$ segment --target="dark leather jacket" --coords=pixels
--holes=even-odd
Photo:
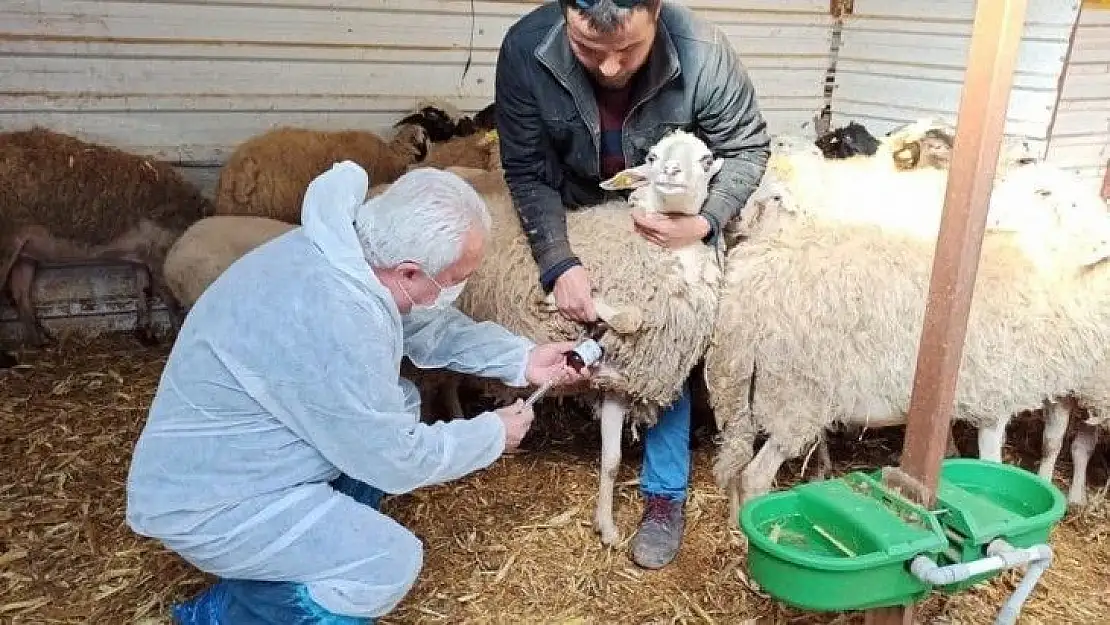
[[[566,206],[578,207],[622,196],[600,190],[599,136],[601,122],[589,77],[570,50],[560,3],[546,3],[518,20],[507,32],[498,55],[495,90],[496,119],[505,178],[540,273],[544,289],[550,291],[557,276],[578,263],[567,241]],[[722,31],[684,7],[664,2],[652,51],[637,80],[623,134],[623,151],[629,167],[643,162],[648,149],[667,132],[678,127],[697,134],[725,164],[710,185],[710,196],[702,212],[712,227],[706,241],[717,244],[721,227],[737,216],[765,172],[770,139],[748,75]]]

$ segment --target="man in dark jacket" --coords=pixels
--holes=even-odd
[[[648,149],[666,133],[677,128],[696,133],[725,164],[711,183],[709,197],[700,215],[676,217],[630,215],[639,234],[663,247],[679,247],[700,240],[719,246],[721,229],[737,215],[763,175],[769,151],[769,137],[752,85],[735,52],[720,29],[694,15],[689,9],[657,0],[562,0],[534,9],[509,29],[501,46],[496,73],[496,119],[505,178],[547,292],[553,292],[558,307],[566,317],[585,322],[596,320],[589,277],[568,243],[565,207],[575,208],[614,198],[598,186],[600,181],[644,160]],[[684,527],[683,509],[690,475],[690,402],[688,383],[679,399],[646,434],[641,486],[646,509],[633,544],[633,559],[644,568],[659,568],[670,562],[678,551]]]

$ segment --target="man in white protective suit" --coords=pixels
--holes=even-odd
[[[463,179],[444,171],[420,168],[401,177],[385,193],[367,201],[368,173],[345,160],[312,181],[305,194],[301,226],[263,245],[236,261],[203,293],[187,317],[169,357],[131,463],[127,485],[127,522],[136,533],[155,539],[219,581],[194,598],[172,608],[175,621],[182,624],[277,625],[368,623],[393,609],[412,587],[422,567],[422,543],[414,534],[376,509],[383,493],[397,494],[453,480],[485,467],[519,444],[531,424],[532,411],[521,403],[466,419],[421,424],[416,386],[398,376],[402,354],[420,368],[441,368],[494,378],[516,387],[541,384],[559,375],[567,385],[589,376],[567,367],[564,357],[574,343],[535,344],[492,323],[476,323],[450,305],[481,260],[491,221],[483,201]]]

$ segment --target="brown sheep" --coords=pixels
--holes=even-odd
[[[287,127],[279,127],[248,139],[235,150],[221,172],[216,191],[216,214],[261,216],[299,224],[303,196],[310,182],[337,162],[350,159],[365,169],[374,184],[392,182],[406,171],[407,167],[422,160],[427,156],[430,143],[426,129],[417,125],[403,125],[389,142],[370,132],[350,130],[342,131],[326,131]]]
[[[442,168],[453,167],[463,167],[486,170],[501,170],[501,163],[498,137],[496,130],[469,135],[455,137],[444,142],[432,144],[427,158],[422,162],[409,168],[426,167]]]
[[[160,271],[166,252],[180,234],[211,210],[211,204],[196,187],[185,181],[169,164],[39,127],[28,130],[0,133],[0,287],[7,284],[23,324],[24,340],[39,347],[52,339],[35,314],[31,291],[38,263],[123,262],[137,266],[138,297],[136,335],[143,344],[155,344],[150,317],[151,287],[164,300],[175,328],[180,326],[182,312],[166,287]]]

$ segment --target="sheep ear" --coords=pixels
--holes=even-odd
[[[647,185],[649,180],[648,173],[650,168],[646,163],[636,167],[624,169],[609,179],[601,182],[599,186],[603,189],[613,191],[613,190],[634,189]]]

